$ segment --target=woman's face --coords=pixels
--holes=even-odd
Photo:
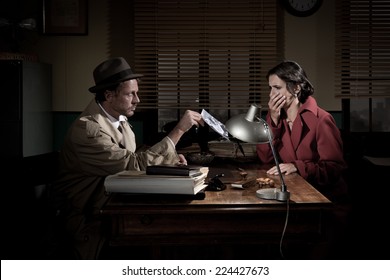
[[[299,90],[299,86],[296,87],[295,92],[292,93],[288,91],[286,82],[281,79],[276,75],[269,75],[269,79],[270,97],[272,96],[281,94],[281,95],[285,96],[286,100],[286,101],[283,107],[286,108],[290,106],[296,99],[296,94],[298,94]]]

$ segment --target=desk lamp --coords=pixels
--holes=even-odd
[[[241,114],[233,117],[226,122],[225,126],[229,133],[234,137],[245,142],[251,143],[262,144],[269,143],[276,165],[280,177],[281,187],[279,191],[277,188],[271,188],[259,189],[256,193],[257,197],[264,199],[283,201],[289,201],[290,194],[287,190],[282,173],[281,174],[278,158],[272,142],[273,138],[272,133],[267,123],[261,117],[261,107],[253,103],[246,114]]]

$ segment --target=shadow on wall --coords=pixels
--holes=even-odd
[[[390,249],[390,241],[388,238],[390,231],[387,224],[388,216],[388,199],[390,196],[390,189],[387,182],[389,178],[390,166],[378,165],[366,159],[365,156],[368,156],[381,158],[390,157],[390,149],[387,147],[390,140],[390,133],[380,132],[376,133],[351,133],[347,135],[343,135],[345,151],[345,155],[348,165],[347,177],[352,207],[352,215],[350,223],[350,252],[351,258],[362,259],[379,259],[383,258],[381,252],[388,252]]]

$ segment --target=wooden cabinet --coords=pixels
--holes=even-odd
[[[4,259],[25,259],[34,258],[46,251],[41,247],[43,238],[46,234],[47,227],[44,223],[47,214],[44,202],[42,192],[42,187],[52,179],[55,170],[53,146],[53,128],[51,80],[52,66],[48,64],[21,60],[0,60],[1,107],[0,114],[1,138],[0,142],[1,148],[0,153],[2,161],[1,175],[3,180],[1,204],[6,213],[3,217],[3,238],[1,254]]]
[[[2,108],[0,111],[0,124],[2,132],[1,143],[1,154],[3,159],[18,160],[28,157],[49,153],[53,151],[53,128],[51,82],[51,65],[49,64],[18,60],[0,60],[0,77],[2,101]]]

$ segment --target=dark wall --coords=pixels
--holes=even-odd
[[[42,22],[43,0],[2,0],[0,6],[0,17],[1,21],[0,26],[0,51],[7,52],[23,52],[24,50],[28,50],[29,46],[37,41],[39,34],[42,29]],[[24,29],[18,27],[18,23],[23,20],[28,18],[32,18],[36,20],[36,29],[32,31]]]

